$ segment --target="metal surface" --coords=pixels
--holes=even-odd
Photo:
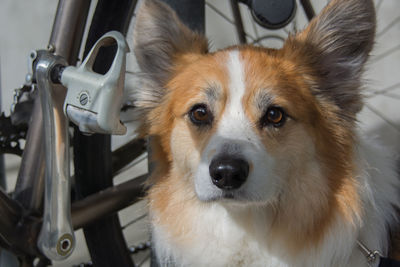
[[[230,0],[230,1],[232,12],[234,19],[235,26],[239,40],[240,44],[246,44],[246,35],[244,29],[240,11],[239,6],[239,2],[236,0]]]
[[[112,168],[113,174],[114,176],[119,173],[121,169],[122,169],[126,166],[131,163],[137,158],[145,152],[146,152],[146,141],[143,139],[135,139],[115,150],[112,154]]]
[[[67,63],[60,57],[55,56],[44,50],[38,52],[36,68],[36,78],[42,105],[46,157],[45,180],[44,213],[43,218],[42,228],[39,236],[38,245],[43,254],[53,260],[61,260],[69,256],[73,249],[75,241],[70,218],[70,195],[69,150],[68,121],[63,112],[63,107],[66,90],[64,87],[50,83],[50,76],[51,68],[58,64],[64,65]]]
[[[91,0],[59,0],[57,11],[48,47],[53,49],[55,54],[64,57],[70,65],[74,65],[77,60],[81,42]]]
[[[110,187],[102,191],[93,194],[79,201],[73,203],[72,208],[72,218],[73,228],[76,230],[94,223],[95,221],[100,220],[140,200],[145,195],[145,187],[144,183],[147,177],[144,175],[133,179],[114,187]],[[36,243],[42,223],[41,219],[28,215],[25,209],[7,195],[4,191],[0,189],[0,245],[9,249],[19,255],[31,255],[40,256],[41,254],[36,245]]]
[[[138,201],[145,195],[144,182],[146,181],[147,175],[143,175],[116,186],[108,188],[93,195],[91,195],[79,201],[72,204],[72,223],[75,230],[86,226],[106,216],[108,216]]]
[[[23,208],[11,199],[4,190],[0,189],[0,225],[1,233],[0,238],[3,244],[8,245],[6,246],[10,247],[14,244],[12,242],[15,238],[15,236],[11,236],[11,237],[6,234],[9,232],[15,232],[15,227],[18,223],[22,214]]]
[[[17,192],[18,200],[21,200],[24,206],[33,208],[33,212],[40,210],[42,204],[44,183],[44,163],[45,165],[44,149],[42,113],[40,110],[40,103],[35,105],[35,109],[32,113],[29,131],[31,136],[26,140],[22,162],[19,171],[18,179],[15,190]],[[54,52],[56,46],[57,48],[56,54],[67,59],[70,64],[75,64],[78,59],[79,48],[81,42],[90,4],[90,0],[60,0],[58,4],[56,16],[54,22],[49,45],[50,53]],[[30,83],[36,79],[34,71],[33,63],[36,58],[36,51],[32,51],[30,55],[30,64],[26,82]]]
[[[7,190],[6,185],[7,187],[5,176],[5,170],[4,159],[4,155],[2,154],[0,154],[0,187],[4,189],[5,190]],[[2,97],[1,78],[1,67],[0,70],[0,113],[2,112],[1,105],[2,99],[1,95]]]
[[[313,7],[310,1],[311,0],[300,0],[300,2],[303,8],[308,20],[311,21],[315,16],[315,12]]]
[[[64,112],[74,124],[79,126],[80,131],[89,134],[97,133],[121,135],[126,134],[126,128],[120,121],[120,112],[122,104],[126,65],[126,54],[129,50],[123,35],[116,31],[111,31],[102,36],[95,44],[83,62],[79,67],[70,66],[65,68],[62,73],[61,80],[62,84],[68,88],[68,92],[66,98],[64,106]],[[93,71],[93,65],[99,52],[100,48],[107,47],[117,44],[117,50],[109,70],[103,75]]]
[[[28,136],[25,143],[23,156],[19,170],[16,185],[14,189],[15,197],[19,200],[24,207],[33,207],[33,213],[40,209],[43,197],[44,179],[44,174],[43,167],[45,162],[44,155],[43,125],[40,98],[37,93],[33,110],[31,110],[30,121],[28,131]],[[20,90],[16,89],[14,93],[14,102],[11,107],[12,119],[17,110],[17,106],[19,102],[20,95],[29,88],[31,92],[35,86],[33,82],[34,78],[34,65],[37,55],[36,51],[31,51],[28,58],[28,72],[26,76],[26,80],[24,85]]]
[[[33,110],[31,112],[36,115],[36,121],[30,124],[26,139],[26,145],[29,145],[30,149],[25,149],[21,161],[21,169],[18,175],[17,182],[14,193],[14,198],[32,214],[41,214],[42,210],[44,187],[45,154],[44,151],[44,140],[41,134],[43,131],[43,118],[40,98],[38,94],[35,98]],[[31,177],[36,177],[36,179],[31,179]]]
[[[357,243],[358,247],[360,250],[366,257],[368,263],[371,264],[375,263],[376,260],[383,257],[382,253],[380,251],[376,250],[373,251],[367,248],[367,246],[363,244],[363,243],[358,240],[357,239]]]
[[[36,240],[40,227],[40,220],[30,216],[24,216],[24,209],[12,199],[2,190],[0,188],[0,240],[1,246],[7,248],[18,255],[41,255],[36,245]]]
[[[28,128],[33,109],[35,97],[33,96],[37,95],[35,88],[35,85],[24,85],[20,88],[14,89],[13,102],[11,106],[11,111],[10,115],[13,125],[24,125]]]
[[[26,138],[27,127],[23,125],[13,125],[11,117],[6,117],[3,112],[0,116],[0,153],[8,153],[18,155],[22,155],[22,150],[20,140]]]

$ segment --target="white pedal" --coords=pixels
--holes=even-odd
[[[83,63],[78,67],[69,66],[62,72],[61,81],[68,89],[64,104],[64,112],[69,119],[78,126],[81,131],[87,134],[100,133],[107,134],[122,135],[126,133],[126,128],[121,122],[119,116],[122,102],[126,65],[126,53],[130,51],[123,35],[116,31],[111,31],[102,36],[96,43],[87,56]],[[100,48],[117,43],[117,50],[112,65],[106,74],[102,75],[93,71],[93,65]]]

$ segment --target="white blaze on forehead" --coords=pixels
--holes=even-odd
[[[230,104],[231,108],[235,108],[243,110],[242,105],[242,100],[245,90],[244,73],[242,63],[240,57],[239,51],[235,50],[235,51],[230,52],[228,62],[227,60],[227,65],[229,73],[229,90],[228,105]]]
[[[245,113],[243,105],[243,97],[246,89],[245,84],[244,67],[240,57],[240,53],[237,49],[229,52],[228,58],[226,65],[229,75],[229,80],[226,106],[220,122],[218,126],[217,135],[227,138],[231,138],[235,140],[248,140],[254,136],[250,123]]]

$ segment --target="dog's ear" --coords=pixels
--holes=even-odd
[[[208,49],[208,42],[203,36],[193,32],[181,22],[174,11],[167,5],[157,0],[145,0],[138,13],[134,30],[134,50],[139,66],[144,73],[150,77],[153,81],[162,87],[168,80],[178,57],[187,53],[207,53]]]
[[[301,43],[304,48],[303,53],[308,54],[308,60],[312,65],[316,71],[316,75],[319,80],[315,94],[320,94],[331,99],[341,108],[354,114],[358,112],[362,107],[362,100],[360,95],[361,77],[365,63],[373,46],[375,33],[376,23],[374,4],[372,0],[332,0],[322,11],[317,17],[313,19],[305,30],[297,36],[294,40]]]

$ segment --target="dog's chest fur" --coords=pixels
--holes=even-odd
[[[365,258],[355,250],[356,257],[350,260],[354,242],[354,233],[344,229],[346,225],[337,226],[342,231],[336,233],[336,237],[330,236],[322,246],[317,249],[306,250],[295,256],[290,253],[286,246],[279,244],[279,240],[274,240],[269,244],[267,225],[263,230],[261,224],[268,221],[248,222],[258,224],[257,229],[244,229],[237,225],[237,221],[233,220],[222,207],[215,206],[210,210],[205,212],[196,218],[196,224],[190,226],[190,244],[181,244],[170,237],[163,227],[159,225],[153,227],[153,236],[160,263],[164,266],[184,266],[269,266],[274,267],[303,266],[365,266]],[[345,232],[351,236],[342,234]]]
[[[174,231],[168,227],[169,215],[175,217],[176,201],[181,201],[187,197],[180,190],[175,191],[173,198],[163,198],[168,203],[162,217],[158,217],[158,210],[152,210],[153,234],[153,239],[158,258],[163,266],[269,266],[273,267],[296,266],[367,266],[366,258],[358,247],[355,241],[360,240],[372,250],[377,250],[387,254],[387,222],[392,220],[395,215],[391,206],[394,200],[398,198],[397,190],[399,179],[393,168],[394,158],[380,147],[362,142],[358,148],[358,154],[363,157],[358,161],[360,170],[357,178],[359,185],[359,191],[363,200],[363,218],[358,218],[359,225],[350,224],[342,217],[338,215],[318,245],[295,253],[285,245],[285,241],[275,237],[271,230],[273,211],[267,208],[256,208],[248,209],[242,206],[227,206],[216,203],[209,205],[202,203],[179,206],[179,217],[176,221],[181,221],[183,225],[175,225],[180,231]],[[302,219],[293,217],[293,222]],[[192,220],[186,220],[189,216]]]
[[[195,218],[195,224],[190,225],[190,229],[186,234],[190,235],[190,244],[181,244],[175,243],[173,237],[169,236],[168,231],[162,227],[154,226],[153,237],[157,246],[157,252],[160,261],[165,264],[166,261],[171,261],[177,266],[256,266],[275,265],[279,262],[266,253],[262,246],[254,236],[250,235],[233,220],[224,208],[218,205],[214,205],[208,209],[205,210]]]

